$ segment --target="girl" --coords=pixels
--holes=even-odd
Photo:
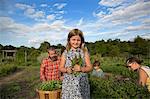
[[[93,66],[94,68],[92,72],[92,76],[101,77],[99,78],[104,77],[104,73],[102,69],[100,67],[100,62],[98,61],[94,61]]]
[[[150,92],[150,68],[147,66],[143,66],[142,67],[141,62],[143,62],[138,59],[134,57],[132,57],[126,60],[126,64],[128,68],[133,70],[137,70],[139,75],[139,84],[143,86],[147,86],[147,87]]]
[[[92,70],[92,66],[90,60],[89,54],[88,53],[87,48],[85,48],[83,44],[84,44],[84,39],[82,31],[81,31],[78,29],[74,29],[70,31],[68,35],[66,50],[63,53],[61,58],[60,67],[60,71],[64,73],[64,78],[62,84],[62,99],[89,99],[90,97],[90,91],[88,79],[87,73],[91,71]],[[83,62],[83,66],[76,65],[72,66],[72,59],[76,57],[77,56],[78,58],[80,54]],[[74,73],[72,72],[79,72],[80,74],[76,76],[72,74]]]

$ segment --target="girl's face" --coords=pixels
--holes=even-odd
[[[139,65],[135,62],[131,62],[133,63],[129,63],[127,67],[130,69],[135,70],[139,68]]]
[[[69,42],[71,46],[71,48],[75,49],[79,47],[80,47],[81,41],[81,39],[79,35],[75,35],[77,36],[73,36],[71,37]]]
[[[94,69],[99,69],[101,67],[97,66],[94,66]]]

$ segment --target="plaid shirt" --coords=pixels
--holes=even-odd
[[[61,74],[59,70],[60,58],[58,58],[58,60],[53,62],[51,59],[47,58],[43,60],[40,68],[40,78],[42,81],[55,80],[60,80],[60,78]]]

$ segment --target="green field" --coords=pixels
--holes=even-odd
[[[91,96],[93,99],[106,98],[121,98],[125,99],[130,98],[149,98],[150,96],[150,94],[145,87],[142,87],[137,84],[137,77],[138,77],[137,73],[130,71],[126,68],[125,69],[124,63],[125,59],[123,58],[113,57],[100,57],[98,58],[101,63],[101,67],[105,73],[109,73],[109,76],[104,78],[100,78],[92,77],[89,72],[89,78],[91,89]],[[0,93],[1,99],[36,99],[38,96],[36,89],[37,85],[40,83],[39,74],[40,69],[38,68],[41,66],[16,66],[13,64],[12,68],[16,68],[15,69],[11,69],[11,64],[7,65],[5,63],[5,65],[7,69],[4,69],[5,73],[1,73],[0,82]],[[150,64],[148,63],[149,61],[147,60],[146,59],[144,64]],[[90,57],[92,58],[91,60],[94,58]],[[8,72],[5,71],[9,70],[8,71]]]

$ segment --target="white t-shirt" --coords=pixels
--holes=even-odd
[[[146,66],[141,66],[141,67],[147,74],[149,78],[150,76],[150,67]]]

